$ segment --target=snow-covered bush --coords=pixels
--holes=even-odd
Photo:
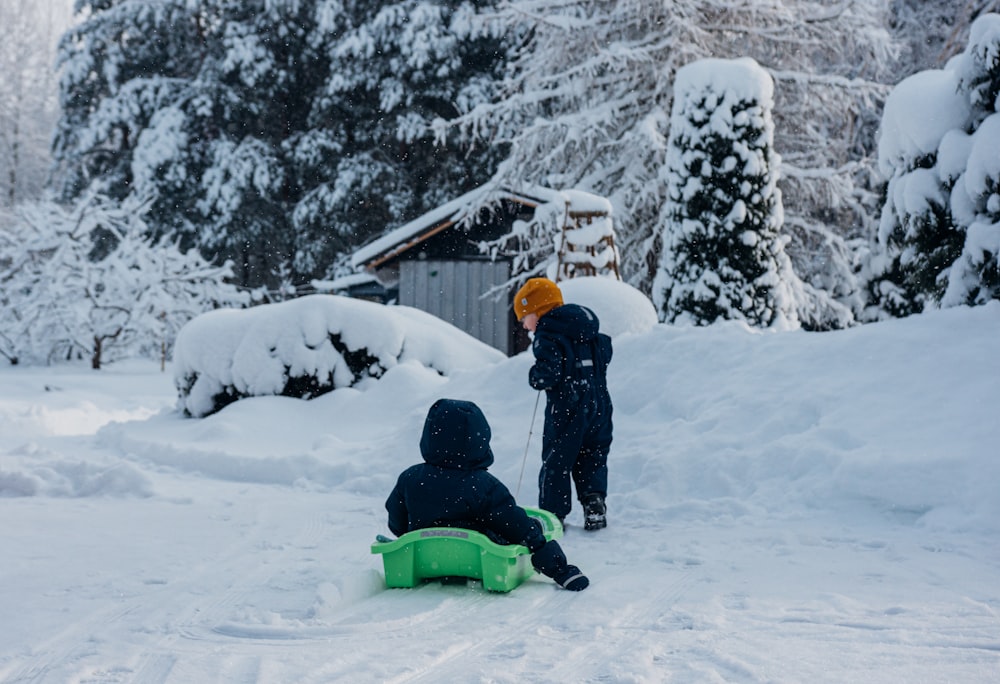
[[[191,318],[216,306],[239,306],[247,297],[224,280],[231,275],[230,265],[212,266],[192,249],[185,253],[169,241],[150,241],[144,217],[148,205],[132,198],[121,205],[100,196],[87,198],[68,209],[49,201],[22,205],[0,245],[0,326],[5,331],[4,356],[44,363],[59,359],[89,358],[94,369],[111,360],[140,355],[154,357],[169,353],[177,331]]]
[[[733,60],[705,59],[677,70],[665,173],[668,198],[664,208],[661,260],[653,290],[654,299],[664,321],[709,324],[719,319],[743,320],[754,326],[798,327],[792,284],[796,280],[783,246],[787,240],[779,234],[783,218],[780,192],[777,187],[779,157],[773,149],[773,80],[753,59]]]
[[[1000,14],[984,14],[973,23],[966,51],[949,61],[944,69],[919,72],[899,83],[887,99],[879,139],[879,168],[889,181],[879,229],[867,269],[872,305],[867,314],[872,319],[918,313],[927,307],[982,303],[1000,297],[1000,153],[1000,115],[997,102],[1000,91]]]
[[[179,332],[174,353],[174,377],[179,396],[178,408],[188,415],[201,417],[215,412],[240,398],[275,395],[311,398],[339,388],[353,386],[368,378],[377,378],[397,364],[414,361],[447,376],[456,371],[494,363],[504,359],[505,355],[432,315],[410,307],[388,306],[335,295],[314,295],[295,300],[243,310],[213,310],[194,319]]]

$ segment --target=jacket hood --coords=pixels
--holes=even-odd
[[[493,464],[494,457],[490,447],[491,430],[485,416],[476,404],[466,401],[447,399],[440,399],[433,404],[426,418],[420,443],[421,454],[427,463],[442,467],[466,470],[486,469]]]
[[[566,304],[550,311],[539,319],[537,330],[547,333],[557,334],[565,337],[574,342],[588,342],[596,338],[599,332],[599,321],[595,313],[588,308],[575,304]]]

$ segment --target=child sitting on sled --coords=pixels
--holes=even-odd
[[[442,526],[475,530],[502,544],[522,544],[532,553],[532,566],[565,589],[579,591],[589,587],[589,580],[576,566],[570,565],[560,545],[554,540],[546,540],[540,524],[519,507],[505,485],[486,470],[495,460],[490,446],[491,431],[484,415],[475,403],[442,398],[432,405],[426,418],[419,447],[424,461],[403,471],[386,502],[389,529],[398,536],[417,529]]]

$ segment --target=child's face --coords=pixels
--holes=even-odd
[[[522,325],[526,330],[530,332],[534,332],[536,328],[539,317],[536,313],[532,313],[524,316],[521,321]]]

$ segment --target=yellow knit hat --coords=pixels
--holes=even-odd
[[[553,309],[564,304],[561,291],[554,282],[546,278],[531,278],[518,291],[514,298],[514,309],[518,322],[531,313],[535,313],[541,316]]]

